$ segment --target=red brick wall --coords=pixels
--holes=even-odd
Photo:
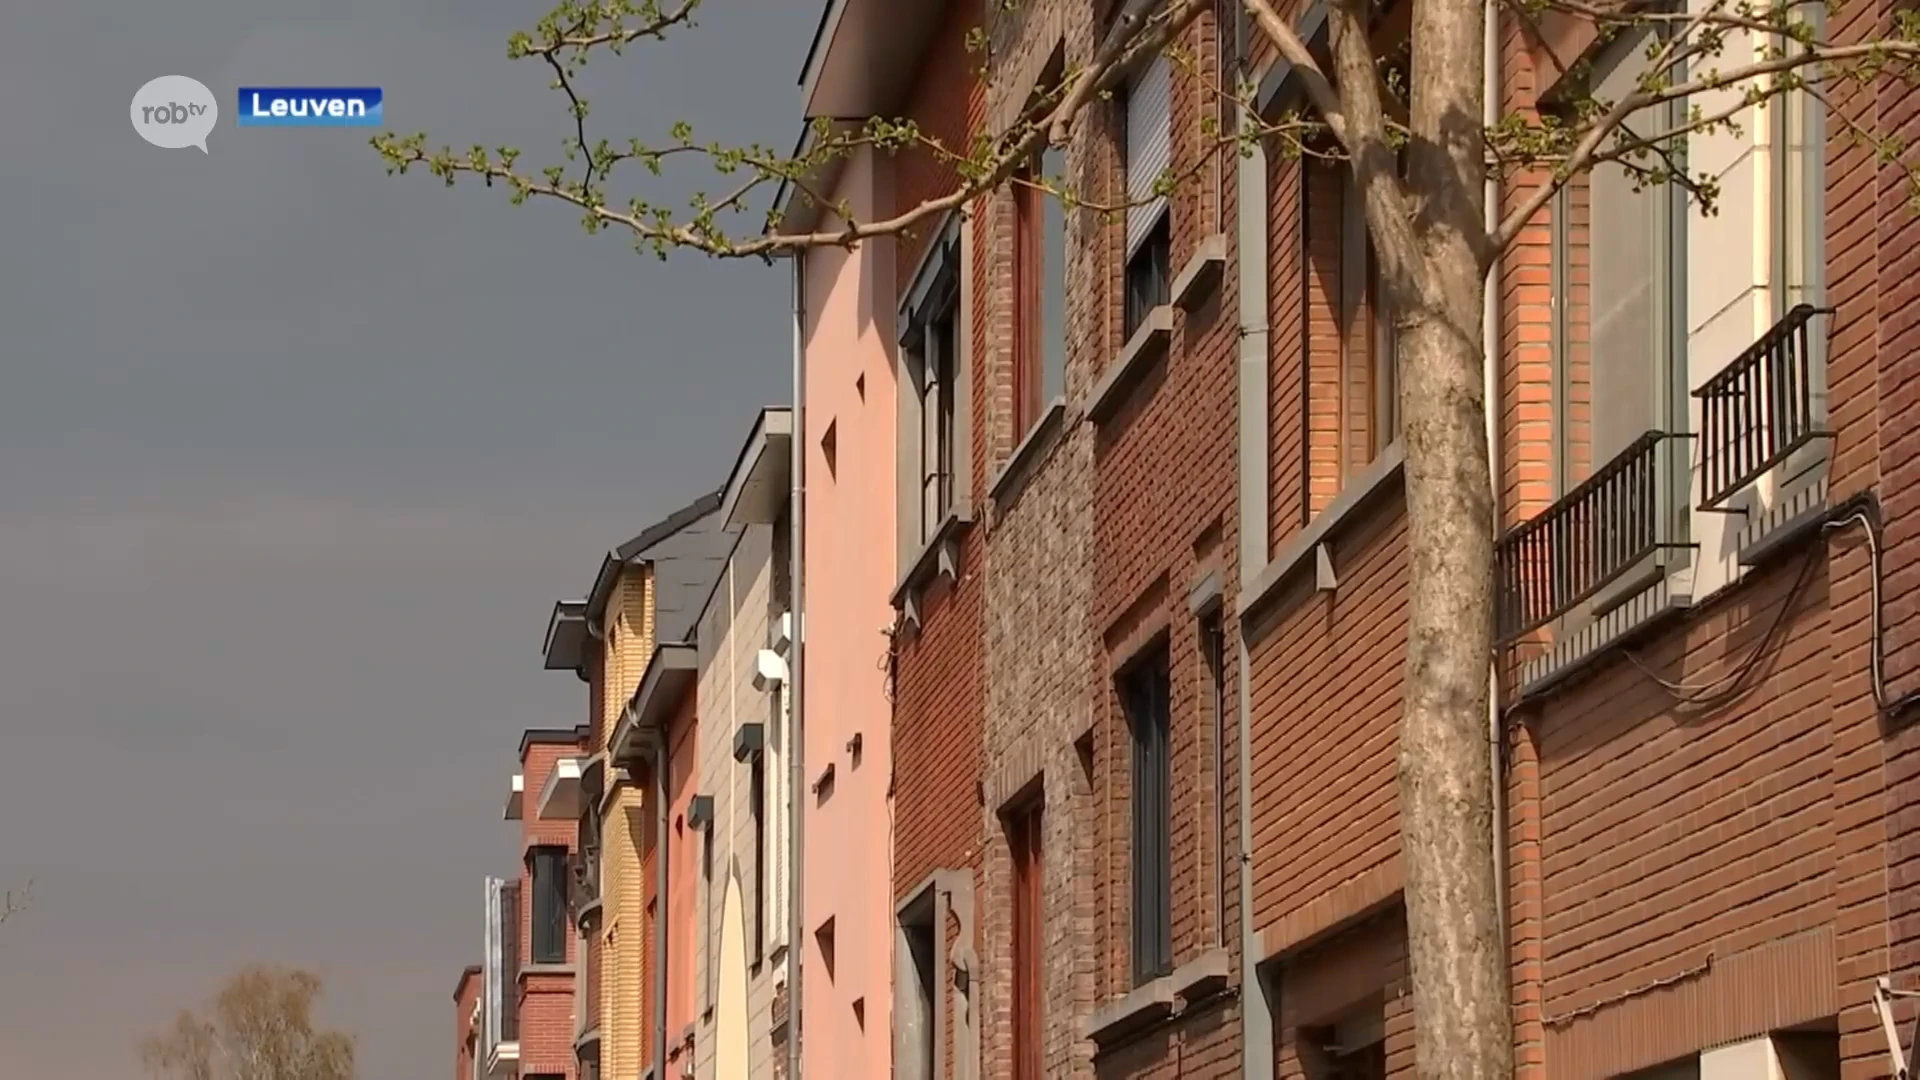
[[[979,61],[967,48],[968,33],[979,24],[980,4],[950,1],[941,26],[923,59],[902,115],[914,122],[923,137],[962,157],[970,153],[970,138],[984,120],[984,92],[974,74]],[[954,191],[958,185],[957,173],[932,149],[918,148],[900,151],[893,159],[895,204],[903,210]],[[930,235],[940,226],[936,217],[898,240],[895,263],[899,287],[903,293],[911,284]]]
[[[1537,952],[1545,1074],[1594,1077],[1651,1065],[1723,1041],[1832,1014],[1833,983],[1809,996],[1808,985],[1833,976],[1835,939],[1850,929],[1849,911],[1874,892],[1849,885],[1844,859],[1860,783],[1839,750],[1852,740],[1832,672],[1825,553],[1813,550],[1814,562],[1757,690],[1719,710],[1690,716],[1634,665],[1612,657],[1585,680],[1526,714],[1527,829],[1539,841],[1514,859],[1539,886],[1528,948]],[[1709,684],[1754,651],[1802,576],[1800,559],[1743,584],[1739,592],[1643,645],[1635,655],[1650,669]],[[1648,987],[1696,982],[1719,1002],[1712,1014],[1676,1007]],[[1775,958],[1734,982],[1732,972],[1766,954]]]
[[[575,1076],[573,1001],[576,981],[571,973],[552,973],[523,976],[518,989],[522,1070],[526,1073],[554,1073]],[[578,829],[575,819],[547,821],[538,816],[538,799],[559,760],[586,753],[581,742],[529,741],[522,763],[525,796],[521,823],[520,962],[523,968],[532,962],[532,880],[525,857],[533,846],[552,845],[575,851]],[[579,963],[579,939],[569,923],[564,937],[568,962]]]
[[[893,693],[894,893],[901,900],[936,869],[977,870],[979,864],[981,671],[980,536],[971,530],[962,542],[960,581],[940,581],[923,590],[919,627],[902,627],[895,643]],[[977,4],[951,3],[922,63],[905,111],[923,133],[964,155],[969,137],[983,120],[984,93],[973,73],[977,62],[965,44],[982,11]],[[983,320],[980,249],[982,222],[977,218],[968,225],[975,254],[969,356],[973,397],[969,403],[972,474],[969,486],[977,501],[983,491],[988,432],[983,418],[989,383],[981,377]],[[909,151],[893,159],[896,204],[902,209],[952,191],[957,181],[953,171],[927,151]],[[939,225],[935,220],[900,240],[895,263],[901,292],[911,284],[928,237]],[[939,983],[939,1009],[948,1010],[949,980]],[[950,1042],[942,1051],[950,1069],[954,1050]]]
[[[1111,673],[1144,627],[1162,625],[1169,641],[1172,676],[1174,962],[1177,966],[1234,937],[1236,927],[1219,925],[1220,853],[1227,842],[1213,795],[1216,761],[1213,703],[1198,624],[1187,603],[1192,584],[1210,570],[1221,574],[1226,597],[1237,587],[1236,443],[1238,325],[1236,283],[1228,280],[1192,312],[1178,312],[1167,358],[1094,433],[1093,629],[1106,644],[1094,674],[1094,779],[1101,851],[1094,887],[1105,897],[1099,930],[1102,1001],[1130,990],[1131,738]],[[1100,1075],[1220,1076],[1237,1069],[1238,1008],[1197,1010],[1174,1027],[1129,1044],[1098,1062]],[[1211,182],[1203,180],[1171,204],[1171,266],[1178,275],[1209,233],[1233,234],[1233,196],[1217,212],[1209,206]],[[1192,78],[1177,77],[1172,110],[1176,169],[1204,151],[1200,112],[1210,100]],[[1182,43],[1198,57],[1214,56],[1213,20],[1204,15]],[[1112,295],[1122,279],[1123,238],[1116,227],[1104,270]],[[1238,685],[1230,618],[1227,686]],[[1237,916],[1237,887],[1229,880],[1229,919]],[[1107,151],[1118,158],[1117,138]]]
[[[703,931],[698,913],[699,833],[687,824],[684,816],[695,790],[698,775],[696,693],[688,690],[669,722],[669,874],[666,916],[668,990],[666,1028],[670,1054],[678,1048],[680,1035],[697,1015],[695,965],[697,944]]]
[[[942,582],[928,590],[921,604],[921,627],[906,630],[896,646],[894,701],[895,892],[901,897],[935,869],[970,866],[977,847],[980,691],[980,592],[973,582],[981,553],[977,534],[964,539],[960,582]],[[949,146],[962,145],[982,118],[984,95],[972,73],[973,61],[965,43],[980,14],[977,5],[952,3],[923,63],[905,113],[923,132]],[[901,208],[950,192],[957,182],[952,170],[926,152],[907,152],[895,157],[895,194]],[[977,494],[984,488],[985,426],[981,419],[987,382],[980,377],[981,294],[975,288],[971,350],[974,400],[969,403],[973,444],[971,490]],[[910,286],[924,248],[928,229],[902,240],[895,260],[902,294]],[[978,252],[979,225],[976,220],[972,240]]]

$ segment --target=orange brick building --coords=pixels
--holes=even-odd
[[[576,1005],[581,993],[583,944],[574,930],[570,902],[578,859],[576,819],[541,817],[532,802],[559,783],[577,780],[589,733],[583,728],[530,729],[521,736],[519,787],[533,795],[509,804],[507,817],[520,823],[519,925],[514,989],[518,1022],[518,1076],[523,1080],[572,1080],[576,1073],[575,1039],[580,1030]]]

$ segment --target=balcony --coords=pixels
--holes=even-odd
[[[1717,510],[1812,442],[1829,437],[1820,398],[1820,372],[1810,323],[1816,315],[1831,315],[1833,310],[1804,304],[1797,306],[1722,371],[1693,393],[1701,403],[1701,509]]]
[[[1686,437],[1650,430],[1552,506],[1510,531],[1496,543],[1495,643],[1503,648],[1585,605],[1636,569],[1660,565],[1662,552],[1686,546],[1676,541],[1675,447],[1685,445]]]

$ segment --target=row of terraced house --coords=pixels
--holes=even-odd
[[[1031,166],[1129,210],[1110,216],[1006,186],[909,235],[790,258],[795,330],[792,401],[760,412],[709,492],[605,555],[584,598],[554,605],[544,666],[579,678],[588,704],[577,723],[525,733],[505,812],[522,823],[523,873],[487,883],[484,953],[457,990],[457,1078],[1037,1080],[1042,1077],[1382,1078],[1415,1068],[1395,772],[1408,568],[1393,326],[1378,314],[1367,233],[1343,165],[1293,154],[1212,154],[1211,124],[1246,122],[1203,86],[1243,80],[1266,115],[1297,104],[1301,86],[1228,0],[1180,41],[1197,78],[1154,59]],[[1920,100],[1869,86],[1771,101],[1741,130],[1692,135],[1688,160],[1720,183],[1718,214],[1689,213],[1687,192],[1600,171],[1554,198],[1495,267],[1486,315],[1497,512],[1497,703],[1486,723],[1499,789],[1493,848],[1509,946],[1516,1061],[1526,1077],[1890,1077],[1920,982],[1920,739],[1902,715],[1920,672],[1920,221],[1904,208],[1903,171],[1835,129],[1914,134]],[[1049,80],[1091,58],[1131,0],[831,0],[803,67],[802,129],[900,115],[951,147],[1006,126]],[[780,229],[829,230],[834,207],[873,220],[948,191],[956,180],[931,154],[861,151],[790,187]],[[1488,25],[1488,64],[1499,110],[1534,110],[1559,88],[1554,56],[1591,55],[1598,90],[1635,84],[1645,52],[1631,39],[1596,50],[1571,27],[1509,18]],[[1859,40],[1889,18],[1883,5],[1843,0],[1824,17],[1835,41]],[[1394,0],[1374,29],[1382,53],[1409,33],[1408,0]],[[1326,45],[1318,0],[1288,12],[1317,49]],[[1156,200],[1151,183],[1170,165],[1192,179]]]

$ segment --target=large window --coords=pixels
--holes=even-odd
[[[1132,972],[1136,986],[1172,971],[1171,753],[1170,748],[1171,707],[1170,656],[1164,642],[1128,669],[1121,679],[1121,693],[1132,740]]]
[[[955,313],[950,310],[934,318],[926,336],[926,352],[923,356],[922,421],[923,450],[921,476],[923,503],[921,541],[929,541],[953,507],[954,487],[954,452],[955,362],[958,345]]]
[[[1021,436],[1031,429],[1051,401],[1063,393],[1066,349],[1065,316],[1066,251],[1064,211],[1060,200],[1035,184],[1065,182],[1065,156],[1062,150],[1053,147],[1037,157],[1015,188],[1015,434]]]
[[[1043,1020],[1046,1010],[1043,979],[1044,931],[1043,894],[1043,803],[1037,798],[1009,815],[1006,823],[1012,867],[1012,981],[1014,1080],[1041,1080],[1044,1071]]]
[[[1366,222],[1364,203],[1350,170],[1345,170],[1340,193],[1342,234],[1341,253],[1340,315],[1343,386],[1346,392],[1342,426],[1345,471],[1364,468],[1400,436],[1398,336],[1386,294],[1381,265]]]
[[[1653,156],[1617,163],[1603,163],[1569,184],[1556,199],[1554,248],[1556,376],[1556,482],[1562,495],[1613,460],[1651,430],[1679,436],[1687,431],[1687,395],[1685,303],[1688,193],[1683,182],[1647,183],[1649,170],[1684,167],[1684,146],[1669,149],[1670,162]],[[1614,101],[1635,91],[1647,70],[1651,29],[1640,29],[1613,43],[1594,65],[1593,94]],[[1649,137],[1685,122],[1678,104],[1638,112],[1626,125],[1627,137]],[[1672,477],[1672,510],[1684,511],[1687,487],[1683,474]],[[1672,465],[1684,471],[1687,454],[1671,454]]]
[[[569,883],[567,849],[557,846],[535,846],[529,850],[527,860],[531,885],[530,938],[530,959],[532,963],[564,963],[566,958],[567,898]]]
[[[1769,102],[1771,142],[1775,152],[1769,155],[1772,235],[1770,276],[1776,320],[1801,303],[1819,306],[1824,302],[1825,121],[1823,104],[1812,92],[1800,89]],[[1818,39],[1824,37],[1825,11],[1819,4],[1798,8]],[[1783,42],[1784,46],[1796,52],[1805,50],[1798,42]]]
[[[940,980],[937,966],[940,960],[936,928],[936,902],[930,889],[906,906],[899,915],[900,947],[896,948],[894,991],[901,1052],[896,1061],[896,1076],[902,1080],[936,1080],[940,1046],[938,1017]]]
[[[1124,102],[1126,221],[1124,330],[1129,339],[1153,309],[1168,303],[1171,280],[1170,230],[1167,200],[1155,191],[1170,162],[1171,64],[1165,55],[1158,55],[1143,67],[1126,88]]]
[[[956,427],[963,403],[962,337],[960,331],[960,238],[958,217],[953,217],[931,245],[911,291],[902,304],[900,341],[913,391],[911,415],[902,417],[901,432],[916,440],[918,463],[912,474],[916,483],[915,506],[904,516],[918,545],[927,543],[955,508],[963,448]]]

